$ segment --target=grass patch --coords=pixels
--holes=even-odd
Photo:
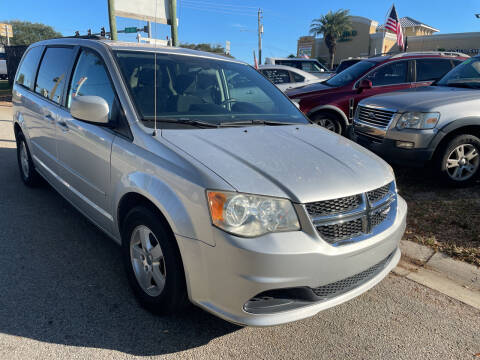
[[[466,189],[455,189],[442,186],[433,175],[426,170],[416,170],[396,169],[397,183],[400,193],[406,200],[408,204],[407,227],[404,239],[426,245],[461,260],[480,266],[480,183]]]

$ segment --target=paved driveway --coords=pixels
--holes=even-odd
[[[9,108],[0,107],[0,359],[121,359],[133,357],[211,359],[276,359],[472,359],[474,354],[480,352],[480,312],[470,307],[403,278],[391,275],[378,286],[356,299],[301,322],[270,328],[242,328],[229,324],[195,308],[180,316],[162,318],[151,315],[137,306],[123,273],[119,248],[85,219],[47,185],[34,190],[23,187],[19,177]]]

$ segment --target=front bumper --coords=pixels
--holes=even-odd
[[[198,240],[177,236],[185,271],[190,300],[195,304],[212,313],[228,321],[242,325],[257,326],[270,326],[298,320],[312,316],[320,311],[342,303],[355,297],[368,290],[382,280],[396,265],[400,258],[399,242],[405,230],[407,205],[399,195],[396,218],[392,226],[384,231],[363,241],[345,246],[334,247],[319,238],[303,231],[270,234],[254,239],[238,238],[215,228],[214,233],[216,246],[210,246]],[[312,301],[287,310],[254,313],[245,310],[245,304],[258,295],[271,290],[305,288],[317,288],[352,277],[373,267],[384,259],[388,259],[380,270],[359,285],[337,296],[321,301]]]

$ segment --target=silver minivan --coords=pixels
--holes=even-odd
[[[360,146],[323,128],[311,124],[287,97],[252,67],[236,60],[185,49],[106,41],[98,39],[65,38],[40,42],[28,47],[17,72],[13,90],[14,127],[21,178],[26,185],[34,187],[43,177],[67,200],[122,247],[127,277],[141,305],[153,312],[163,314],[179,311],[190,302],[226,320],[243,325],[268,326],[305,318],[360,295],[382,280],[401,258],[398,244],[405,230],[406,203],[397,193],[393,171],[384,161]]]

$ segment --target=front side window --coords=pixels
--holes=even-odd
[[[396,61],[380,67],[376,70],[367,75],[366,79],[370,80],[373,86],[380,86],[400,84],[407,82],[408,66],[408,61]]]
[[[355,81],[370,69],[376,65],[377,63],[365,60],[357,63],[349,67],[343,71],[335,75],[323,83],[333,87],[340,87],[345,86]]]
[[[43,46],[38,46],[30,49],[27,53],[19,69],[18,69],[15,81],[16,83],[25,87],[31,90],[33,90],[36,72],[43,50]]]
[[[310,72],[323,72],[326,70],[322,68],[318,65],[318,64],[312,61],[302,61],[301,64],[302,65],[301,68],[303,71]]]
[[[72,60],[73,48],[51,47],[52,48],[47,48],[41,63],[35,88],[35,92],[59,104],[63,104],[63,94],[68,70]]]
[[[102,98],[108,103],[110,111],[109,118],[111,121],[115,108],[115,94],[102,59],[92,51],[88,50],[82,50],[77,62],[74,72],[70,88],[67,107],[70,108],[71,98],[77,96],[98,96]]]
[[[416,59],[417,79],[418,82],[425,81],[434,81],[439,79],[449,71],[452,69],[452,65],[450,59],[421,59],[417,60]]]
[[[294,72],[291,72],[291,74],[293,78],[294,82],[303,82],[305,81],[305,77],[301,76],[301,75]]]
[[[480,89],[480,58],[471,58],[466,60],[461,64],[457,66],[445,75],[436,85],[445,86],[458,87]]]
[[[266,70],[262,70],[262,72],[269,80],[275,84],[291,83],[289,73],[287,70],[277,69],[264,69]]]
[[[161,121],[172,123],[191,120],[206,122],[217,125],[227,122],[258,121],[271,121],[287,123],[308,123],[306,119],[290,101],[271,82],[250,66],[233,62],[198,57],[158,53],[155,60],[154,53],[135,51],[115,51],[116,57],[121,71],[139,115],[146,126],[154,127],[155,107],[157,120],[162,127]]]

